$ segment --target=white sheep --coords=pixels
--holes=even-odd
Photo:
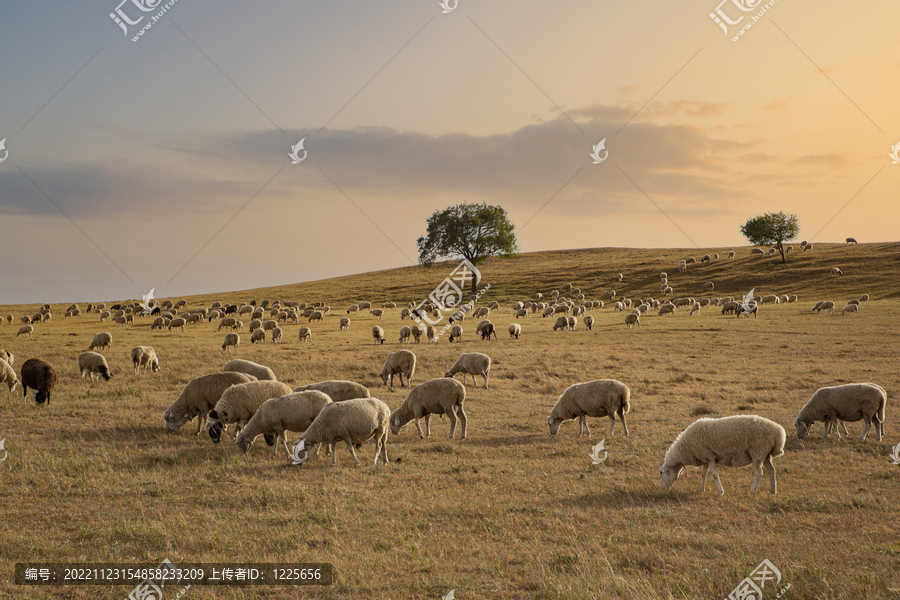
[[[668,303],[662,305],[659,307],[658,316],[662,316],[668,314],[674,315],[676,306],[673,304]]]
[[[235,441],[242,453],[246,454],[257,436],[264,435],[268,444],[270,436],[275,436],[283,443],[286,453],[290,456],[291,452],[286,439],[285,431],[302,432],[308,428],[324,407],[333,401],[321,391],[311,390],[309,391],[297,392],[267,400],[258,408],[244,428],[237,434]],[[278,445],[274,439],[272,456],[276,456]]]
[[[105,358],[102,354],[88,351],[80,354],[77,359],[82,380],[89,374],[92,382],[97,378],[101,377],[108,381],[110,380],[111,376],[110,370]]]
[[[630,330],[635,324],[639,327],[641,327],[640,322],[640,312],[634,312],[625,316],[625,323]]]
[[[232,386],[226,389],[213,408],[208,414],[206,424],[207,435],[216,443],[221,442],[221,434],[227,425],[232,423],[236,424],[235,433],[239,432],[249,421],[258,408],[267,400],[292,393],[291,388],[286,384],[275,381],[254,381]]]
[[[842,276],[843,274],[842,270],[836,267],[832,267],[830,273],[831,277],[833,277]]]
[[[0,358],[0,383],[6,383],[10,394],[14,394],[16,387],[19,383],[17,376],[11,365],[3,358]]]
[[[384,343],[384,332],[382,328],[378,326],[374,326],[372,329],[372,336],[375,344]]]
[[[403,342],[409,343],[409,339],[411,335],[412,331],[409,326],[403,326],[400,330],[400,335],[399,339],[400,343],[405,343]]]
[[[416,364],[416,355],[411,351],[403,349],[393,352],[388,355],[381,371],[380,376],[385,386],[388,386],[388,380],[390,377],[390,387],[393,387],[393,377],[395,373],[399,375],[401,387],[403,386],[403,376],[407,377],[406,387],[411,390],[411,381],[414,376]]]
[[[88,349],[92,351],[95,349],[102,351],[110,348],[112,340],[111,334],[107,332],[102,332],[94,335]]]
[[[376,447],[373,466],[377,465],[379,453],[385,465],[389,462],[386,450],[386,444],[390,419],[390,408],[383,402],[375,398],[360,398],[326,405],[312,423],[294,444],[293,451],[294,456],[320,443],[329,444],[332,453],[331,466],[336,464],[336,443],[344,440],[357,466],[361,465],[353,446],[374,438]]]
[[[840,439],[837,421],[855,421],[864,420],[865,426],[859,438],[860,442],[866,438],[874,422],[876,439],[880,441],[883,435],[883,425],[885,417],[886,391],[881,387],[872,383],[854,383],[843,385],[819,388],[799,412],[794,422],[799,440],[803,439],[814,422],[821,421],[825,423],[825,433],[822,439],[827,438],[831,428],[834,428],[836,439]]]
[[[676,439],[666,452],[664,462],[659,471],[661,487],[666,490],[673,484],[682,470],[688,466],[701,467],[700,492],[704,491],[707,472],[712,471],[720,495],[724,494],[716,465],[743,467],[752,464],[754,476],[750,489],[750,494],[755,494],[761,478],[763,464],[769,476],[771,494],[776,494],[776,477],[772,458],[783,455],[786,436],[784,428],[772,421],[755,415],[739,415],[714,419],[702,418],[689,425]]]
[[[715,283],[713,281],[710,281],[703,283],[702,288],[705,291],[711,291],[715,288]]]
[[[464,410],[464,403],[466,395],[465,386],[454,379],[436,378],[418,385],[409,394],[401,406],[390,415],[390,421],[391,433],[396,436],[402,427],[411,420],[415,419],[415,423],[420,439],[431,435],[430,426],[430,414],[437,414],[441,416],[446,414],[450,421],[450,431],[448,439],[452,440],[457,424],[457,413],[461,424],[460,439],[465,439],[467,434],[467,417]],[[426,426],[426,430],[424,436],[418,420],[424,417]]]
[[[369,311],[375,318],[382,319],[384,313],[383,309],[373,309]]]
[[[584,317],[584,323],[586,327],[588,330],[592,330],[592,327],[595,321],[594,317],[590,315],[588,315]]]
[[[859,298],[859,300],[860,302],[869,301],[869,294],[862,294]]]
[[[258,328],[253,331],[251,335],[251,343],[264,342],[266,337],[266,330],[262,329],[263,328]],[[235,334],[227,334],[230,335],[237,335]]]
[[[523,317],[527,317],[528,311],[527,309],[523,308],[516,311],[516,315],[515,316],[517,319]]]
[[[226,351],[230,347],[236,352],[240,343],[240,336],[235,333],[228,333],[224,338],[222,346],[223,351]]]
[[[276,381],[277,379],[273,371],[268,367],[248,360],[238,359],[234,359],[227,362],[222,369],[223,372],[238,372],[250,375],[261,381]]]
[[[304,326],[299,329],[299,340],[302,342],[307,342],[311,341],[311,328]]]
[[[421,324],[414,324],[411,329],[411,333],[414,339],[417,344],[421,342],[422,335],[425,335],[425,331]]]
[[[33,334],[34,328],[32,325],[25,325],[20,327],[16,334],[16,338],[26,334],[29,338],[33,338]]]
[[[577,326],[578,320],[577,318],[573,316],[569,316],[567,322],[569,332],[570,331],[575,331]]]
[[[513,323],[508,326],[508,331],[511,338],[518,339],[521,333],[521,325],[517,323]],[[592,319],[590,316],[588,319]]]
[[[11,366],[13,365],[15,360],[15,356],[10,352],[6,350],[0,349],[0,359],[4,360]]]
[[[841,314],[843,315],[849,312],[850,313],[858,314],[858,305],[854,304],[848,304],[841,310]]]
[[[729,259],[733,259],[735,256],[735,251],[729,251],[728,256]]]
[[[473,379],[473,385],[477,386],[477,382],[475,378],[476,373],[484,378],[484,388],[488,389],[488,381],[491,364],[491,358],[487,355],[482,353],[472,352],[472,353],[462,353],[452,367],[445,373],[445,377],[453,378],[457,373],[463,372],[464,376],[464,384],[466,383],[467,375],[472,375]]]
[[[159,360],[154,348],[145,346],[137,346],[132,349],[131,356],[136,375],[138,375],[142,366],[145,373],[148,368],[153,372],[160,372]]]
[[[462,326],[457,325],[453,325],[450,330],[449,342],[453,343],[454,339],[458,342],[460,341],[463,330]]]
[[[222,372],[197,377],[189,381],[179,396],[164,413],[164,419],[170,432],[174,432],[195,417],[199,417],[198,420],[196,434],[200,434],[202,425],[208,413],[215,405],[225,390],[234,385],[256,381],[255,377],[243,373],[233,372]]]
[[[764,255],[765,253],[762,249],[758,248],[752,248],[750,252],[752,256],[753,255]]]
[[[371,397],[369,390],[361,384],[355,382],[343,380],[329,380],[300,386],[294,389],[294,392],[313,390],[321,391],[330,397],[332,401],[337,402],[357,398],[366,398]]]
[[[572,385],[564,391],[557,401],[547,419],[551,435],[557,435],[561,423],[568,420],[579,419],[579,435],[585,434],[591,435],[586,418],[608,416],[610,420],[609,436],[613,435],[617,414],[622,423],[625,435],[629,435],[625,416],[630,410],[630,389],[622,382],[611,379],[601,379]]]
[[[340,330],[344,331],[345,330],[349,330],[350,324],[350,319],[346,317],[342,317],[339,322]]]
[[[557,317],[557,319],[553,327],[553,331],[558,331],[556,330],[565,331],[568,329],[568,318],[564,316]]]
[[[834,314],[835,303],[832,301],[823,301],[817,305],[812,309],[821,314],[821,312],[826,310],[833,314]]]
[[[186,324],[185,318],[178,317],[171,320],[167,329],[170,331],[179,328],[183,331]],[[119,321],[119,317],[116,320],[117,324]]]

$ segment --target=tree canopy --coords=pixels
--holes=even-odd
[[[429,266],[441,258],[463,257],[476,265],[487,257],[496,255],[508,257],[513,257],[518,250],[513,225],[502,207],[489,205],[485,203],[477,204],[462,203],[434,213],[427,221],[427,232],[417,240],[420,263]],[[475,292],[475,280],[472,279],[472,291]]]
[[[781,254],[783,263],[787,262],[783,243],[795,239],[798,235],[800,230],[797,216],[793,214],[788,215],[783,212],[768,213],[751,219],[741,226],[741,232],[753,245],[767,245],[776,244]]]

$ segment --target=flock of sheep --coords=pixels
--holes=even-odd
[[[202,431],[217,444],[230,424],[235,443],[244,454],[260,435],[276,454],[279,441],[296,463],[302,463],[325,443],[333,466],[338,442],[344,442],[357,465],[361,464],[354,450],[371,439],[375,442],[374,464],[387,461],[387,431],[396,436],[412,420],[421,439],[431,434],[430,415],[449,416],[451,441],[459,425],[460,439],[466,439],[468,422],[464,407],[468,375],[480,377],[487,390],[492,358],[481,352],[463,353],[443,376],[413,386],[417,356],[408,348],[389,353],[379,375],[384,385],[393,387],[394,375],[409,392],[402,404],[393,411],[363,385],[352,381],[330,380],[293,388],[277,380],[272,368],[239,358],[227,362],[221,371],[193,378],[162,416],[170,433],[197,418],[197,435]],[[659,470],[661,487],[668,489],[686,466],[702,467],[701,492],[709,470],[713,473],[720,494],[724,493],[717,471],[717,466],[753,466],[753,494],[766,467],[772,495],[777,491],[772,459],[784,453],[785,433],[783,426],[757,415],[742,415],[715,419],[701,418],[685,429],[672,443]],[[85,311],[126,326],[142,315],[154,318],[151,329],[183,329],[187,324],[218,321],[218,330],[228,329],[222,348],[238,350],[243,323],[238,318],[249,314],[251,343],[262,342],[270,331],[272,343],[281,341],[283,323],[321,322],[332,309],[322,301],[308,305],[291,301],[240,305],[215,302],[208,308],[178,312],[187,302],[166,301],[151,309],[137,304],[89,305]],[[816,421],[824,423],[825,435],[847,433],[845,421],[865,421],[859,440],[864,440],[874,425],[876,439],[882,439],[887,395],[882,388],[870,382],[820,388],[800,410],[793,424],[801,440]],[[629,433],[625,415],[630,411],[631,393],[626,384],[610,378],[572,385],[562,393],[547,418],[550,434],[555,436],[563,422],[578,419],[579,435],[590,434],[586,417],[610,418],[609,436],[613,435],[617,417],[627,437]],[[797,302],[796,295],[766,295],[749,301],[750,310],[730,298],[678,298],[666,301],[621,299],[613,289],[609,294],[616,312],[636,307],[626,318],[627,326],[640,325],[640,317],[653,307],[661,317],[685,306],[692,315],[709,306],[722,306],[722,314],[755,313],[758,305]],[[560,289],[511,306],[517,320],[539,312],[544,317],[558,316],[552,330],[575,330],[579,316],[590,331],[595,319],[585,312],[605,306],[603,302],[586,300],[581,290],[567,283]],[[36,404],[48,403],[58,378],[52,364],[34,357],[22,364],[20,381],[12,367],[16,357],[0,348],[0,383],[6,383],[11,394],[20,383],[27,402],[28,389],[34,389]],[[76,358],[82,378],[110,380],[112,374],[103,352],[110,349],[113,335],[103,331],[94,336],[87,350]],[[411,325],[401,327],[399,342],[439,339],[438,331],[413,319],[412,303],[401,311],[401,320],[410,317]],[[160,371],[159,357],[151,346],[136,346],[130,351],[135,373]],[[487,316],[501,307],[493,301],[472,311],[473,317],[483,317],[474,330],[484,341],[497,333]],[[364,301],[349,307],[347,314],[368,310],[377,320],[398,305],[386,301],[379,309]],[[459,311],[449,315],[451,342],[461,340],[466,312]],[[27,324],[50,322],[51,306],[45,305]],[[672,294],[666,273],[660,273],[660,293]],[[523,330],[518,322],[508,326],[509,337],[517,340]],[[375,343],[384,343],[384,329],[376,325],[371,330]],[[311,339],[311,328],[304,326],[298,331],[301,342]],[[73,304],[66,312],[67,317],[81,317],[81,308]],[[430,316],[441,317],[437,307],[426,305],[421,308]],[[813,310],[834,310],[834,302],[822,301]],[[855,313],[868,294],[848,303]],[[285,432],[301,433],[290,448]],[[340,330],[350,328],[350,318],[340,317]],[[697,260],[689,257],[679,265],[679,272]],[[715,282],[705,282],[702,289],[712,292]],[[613,277],[616,283],[625,280],[621,273]],[[705,255],[701,263],[719,259]],[[462,372],[462,384],[454,377]]]

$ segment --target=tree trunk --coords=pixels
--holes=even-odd
[[[779,243],[779,249],[781,253],[782,259],[782,263],[785,264],[787,263],[784,245],[780,242]]]

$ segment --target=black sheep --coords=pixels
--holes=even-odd
[[[29,387],[36,390],[34,396],[36,404],[41,404],[46,401],[49,406],[51,392],[57,381],[57,375],[53,367],[47,362],[43,360],[35,358],[31,358],[23,364],[21,370],[23,390],[23,397],[27,400],[27,392]]]
[[[488,323],[481,327],[482,340],[488,339],[489,340],[492,334],[496,340],[497,336],[494,328],[494,324]]]

